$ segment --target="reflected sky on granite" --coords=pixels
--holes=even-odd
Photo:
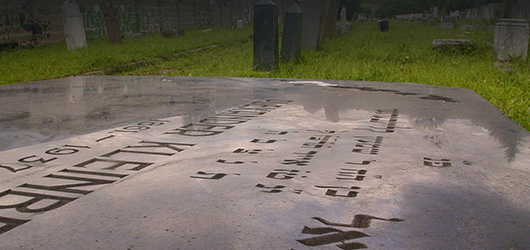
[[[469,90],[397,83],[297,80],[272,79],[222,78],[117,77],[79,77],[65,79],[0,86],[0,100],[3,108],[0,112],[1,135],[3,139],[0,145],[0,150],[5,150],[126,125],[149,119],[178,116],[182,116],[185,123],[192,123],[223,110],[259,99],[269,98],[293,100],[293,105],[300,105],[308,115],[324,111],[326,121],[338,122],[344,119],[350,111],[360,110],[372,112],[383,109],[398,109],[401,116],[408,117],[408,128],[396,128],[399,129],[439,130],[451,120],[468,120],[472,126],[481,127],[489,131],[489,135],[502,144],[506,159],[511,161],[517,153],[519,145],[528,137],[529,133],[473,92]]]

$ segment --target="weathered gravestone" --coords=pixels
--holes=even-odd
[[[498,60],[509,60],[512,58],[519,57],[526,59],[528,54],[529,38],[529,25],[525,19],[500,19],[495,27],[494,40],[494,53]]]
[[[0,86],[0,206],[0,249],[33,249],[46,250],[69,249],[319,249],[529,249],[530,194],[530,133],[508,118],[500,111],[470,90],[400,83],[272,79],[164,77],[135,77],[82,77]]]
[[[454,16],[442,16],[441,21],[441,27],[444,28],[453,28],[456,22],[456,17]]]
[[[340,31],[339,35],[343,35],[344,34],[348,31],[347,28],[347,14],[346,9],[347,8],[343,7],[340,14]]]
[[[74,0],[65,0],[62,7],[62,16],[65,34],[65,37],[68,50],[72,50],[79,49],[87,47],[87,41],[83,21],[83,17],[80,11],[78,3]]]
[[[274,3],[268,0],[263,0],[255,4],[254,9],[254,70],[272,70],[277,66],[279,54],[278,35],[278,6]]]
[[[456,52],[467,53],[471,52],[475,50],[475,47],[472,39],[434,39],[432,45],[434,50],[435,49],[440,51],[449,52]]]
[[[120,31],[120,27],[118,21],[117,14],[112,4],[107,3],[103,9],[104,16],[108,39],[111,44],[120,43],[122,42],[122,39]]]
[[[287,61],[296,60],[299,58],[301,50],[302,29],[303,19],[303,12],[301,8],[295,3],[286,11],[285,20],[283,36],[282,42],[281,57],[283,61]]]
[[[242,29],[244,26],[244,24],[243,20],[239,19],[238,19],[236,23],[236,28],[238,29]]]
[[[321,44],[331,39],[336,26],[339,9],[339,0],[325,0],[322,4],[322,22],[320,26],[320,44]]]
[[[384,32],[389,30],[389,21],[387,20],[379,20],[377,23],[379,31]]]
[[[323,20],[323,16],[322,12],[323,6],[323,0],[307,0],[302,4],[304,15],[302,37],[302,47],[307,49],[311,49],[315,50],[319,48],[320,38],[320,28],[322,24]]]
[[[433,11],[432,15],[434,19],[437,19],[438,17],[438,12],[439,10],[437,6],[436,5],[433,9]]]

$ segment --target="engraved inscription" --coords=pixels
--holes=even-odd
[[[371,236],[360,231],[352,230],[345,230],[339,229],[336,227],[357,228],[367,228],[371,226],[372,220],[377,220],[393,222],[400,222],[404,220],[395,218],[387,219],[361,214],[356,214],[351,224],[335,223],[319,217],[313,217],[312,219],[317,221],[327,226],[328,227],[312,227],[304,226],[301,234],[318,235],[310,238],[298,239],[297,242],[310,247],[315,247],[338,243],[341,243],[334,246],[343,249],[364,249],[369,247],[361,242],[350,242],[353,240],[367,237],[371,237]]]
[[[375,137],[362,137],[358,136],[356,140],[356,144],[352,152],[356,153],[367,154],[375,155],[379,154],[379,152],[381,145],[383,141],[383,137],[379,136]]]
[[[130,175],[130,173],[140,171],[168,157],[172,157],[196,145],[172,141],[155,141],[141,140],[134,144],[114,149],[98,156],[87,159],[33,181],[25,183],[16,187],[0,192],[0,211],[10,211],[10,217],[0,216],[0,235],[29,221],[15,216],[13,211],[24,215],[40,213],[56,209],[94,191],[102,186],[109,185]],[[194,124],[190,124],[162,133],[162,135],[201,136],[217,135],[276,109],[291,102],[282,100],[260,100],[225,111]],[[15,174],[21,171],[59,160],[63,157],[74,155],[85,150],[92,150],[89,146],[81,145],[64,145],[57,147],[51,147],[39,153],[28,154],[16,160],[18,165],[13,166],[4,163],[0,164],[0,168]],[[171,122],[166,120],[149,120],[111,131],[111,135],[98,137],[92,141],[98,143],[118,137],[115,133],[134,134],[149,130]],[[200,171],[189,177],[197,179],[219,180],[227,176],[226,173]],[[268,136],[250,142],[258,144],[271,144],[282,140],[268,137],[274,135],[287,135],[286,131],[267,131]],[[255,186],[261,188],[264,192],[275,193],[280,192],[286,187],[281,185],[267,186],[260,184]],[[256,154],[270,149],[246,149],[238,148],[233,153],[241,153]],[[218,158],[217,163],[224,164],[243,164],[243,161],[230,161]],[[275,170],[274,179],[294,173]],[[293,192],[302,193],[301,189]]]
[[[449,159],[436,159],[425,157],[423,158],[424,164],[424,166],[437,167],[451,167],[452,165],[451,160]]]

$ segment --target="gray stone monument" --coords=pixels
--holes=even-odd
[[[438,18],[438,12],[439,10],[437,6],[436,5],[433,9],[433,14],[432,15],[434,19]]]
[[[384,32],[389,30],[389,21],[387,20],[380,20],[377,22],[379,31]]]
[[[254,70],[272,70],[277,66],[279,54],[278,35],[278,6],[269,0],[263,0],[255,4],[254,9]]]
[[[437,250],[454,249],[530,249],[529,229],[530,215],[530,133],[471,90],[402,83],[352,81],[239,78],[128,76],[69,77],[68,78],[0,86],[0,230],[0,250],[131,249],[167,250],[180,249],[280,250],[401,249]]]
[[[444,28],[453,28],[456,22],[456,17],[454,16],[442,16],[441,21],[441,27]]]
[[[323,22],[322,18],[322,14],[323,0],[306,0],[303,4],[303,9],[304,15],[302,37],[302,47],[307,49],[311,49],[315,50],[319,48],[320,38],[320,28]]]
[[[498,60],[509,60],[514,57],[521,57],[526,60],[528,54],[529,36],[529,25],[525,19],[500,19],[495,27],[494,40],[494,53]]]
[[[302,27],[303,21],[303,13],[302,9],[295,2],[286,12],[285,16],[285,20],[283,36],[282,42],[281,57],[282,61],[287,61],[296,60],[299,58],[301,50]]]
[[[79,49],[87,47],[87,41],[83,21],[83,17],[80,11],[78,3],[74,0],[67,0],[63,2],[62,12],[62,16],[65,34],[65,38],[68,50],[72,50]]]
[[[105,4],[105,6],[103,10],[108,39],[111,44],[120,43],[122,43],[122,39],[120,31],[120,27],[118,21],[117,14],[112,4]]]
[[[325,42],[331,39],[336,26],[338,14],[339,14],[339,0],[323,0],[322,17],[322,21],[320,29],[321,29],[320,38],[320,44]]]
[[[340,35],[341,35],[345,34],[348,30],[347,29],[347,14],[346,9],[347,8],[343,7],[340,14]]]
[[[239,19],[238,19],[236,23],[236,28],[238,29],[242,29],[244,26],[244,24],[243,20]]]

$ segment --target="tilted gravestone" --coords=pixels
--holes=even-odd
[[[307,49],[311,49],[315,50],[319,48],[320,38],[320,28],[323,22],[322,18],[322,14],[323,0],[306,0],[302,6],[304,14],[303,26],[302,37],[302,47]]]
[[[339,10],[339,0],[324,0],[322,6],[322,22],[320,28],[320,44],[321,44],[331,39],[337,22],[337,18]]]
[[[494,40],[494,53],[498,60],[509,60],[514,57],[519,57],[526,59],[528,54],[529,36],[529,25],[525,19],[500,19],[495,27]]]
[[[303,18],[303,12],[301,8],[295,3],[286,11],[285,18],[284,29],[282,42],[281,57],[282,61],[289,61],[298,59],[300,55],[301,49],[302,30]]]
[[[121,43],[122,41],[120,30],[120,27],[118,21],[117,14],[112,4],[105,4],[105,6],[103,10],[105,22],[107,33],[108,39],[111,44],[117,43]]]
[[[379,31],[384,32],[389,30],[389,21],[387,20],[380,20],[377,22]]]
[[[278,6],[269,0],[263,0],[255,4],[254,9],[254,70],[272,70],[277,66],[279,54],[278,35]]]
[[[65,38],[68,50],[72,50],[79,49],[87,47],[87,41],[83,21],[83,17],[80,11],[78,3],[74,0],[65,0],[63,4],[62,11],[62,16],[65,34]]]

